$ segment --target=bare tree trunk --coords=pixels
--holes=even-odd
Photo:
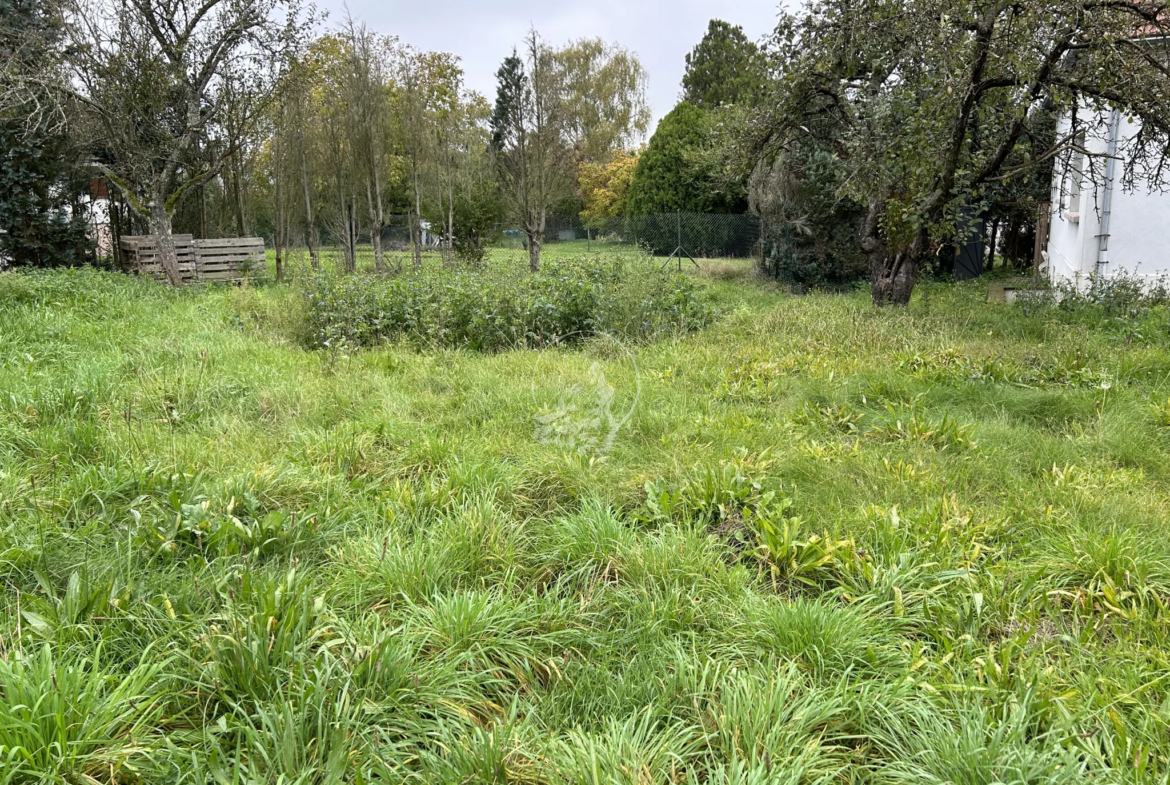
[[[421,197],[416,163],[413,174],[413,186],[415,199],[412,220],[413,246],[413,266],[416,271],[422,269],[423,263],[422,259],[421,214]]]
[[[529,253],[530,271],[535,273],[540,271],[541,257],[541,246],[542,240],[539,233],[529,233]]]
[[[449,252],[447,241],[447,223],[444,206],[446,200],[443,183],[441,182],[436,183],[438,200],[437,201],[439,215],[442,216],[440,224],[440,250],[442,262],[444,269],[450,269],[451,265],[451,258]]]
[[[379,273],[384,271],[384,259],[381,238],[384,222],[381,199],[377,182],[378,176],[375,170],[373,186],[367,177],[367,195],[372,225],[371,237],[374,255],[375,269]]]
[[[540,272],[542,244],[547,225],[547,214],[545,209],[541,208],[538,212],[539,218],[530,222],[526,229],[529,242],[529,251],[530,271],[534,273]]]
[[[172,233],[170,218],[161,199],[155,198],[150,204],[151,212],[150,221],[152,233],[156,238],[160,263],[169,283],[175,287],[181,287],[183,283],[178,264],[177,252]]]
[[[111,185],[108,206],[110,213],[111,239],[112,243],[111,254],[114,264],[118,269],[125,270],[124,262],[120,246],[120,240],[123,235],[122,216],[116,195]]]
[[[306,222],[305,230],[306,234],[306,243],[308,247],[312,269],[319,270],[319,254],[314,213],[311,196],[306,155],[303,134],[299,146],[299,156]]]
[[[277,281],[282,280],[283,268],[283,245],[285,241],[285,207],[283,195],[283,185],[284,175],[282,169],[282,138],[279,132],[274,135],[274,168],[273,172],[274,188],[274,219],[275,275]]]
[[[446,246],[447,262],[448,266],[454,266],[454,233],[453,229],[454,219],[454,185],[450,162],[450,156],[448,156],[447,167],[447,184],[448,188],[447,197],[447,217]]]
[[[281,200],[280,178],[278,174],[275,185],[276,191],[276,203],[274,234],[275,258],[275,275],[277,282],[283,278],[283,247],[285,242],[284,229],[284,210]]]
[[[347,207],[346,220],[347,242],[347,255],[345,265],[346,272],[352,273],[356,271],[356,250],[357,238],[356,225],[354,211],[354,201],[352,198]]]
[[[233,176],[235,187],[235,210],[238,236],[243,237],[247,236],[247,229],[245,217],[243,189],[241,168],[238,150],[232,155],[233,169]]]
[[[997,216],[992,225],[992,229],[990,241],[990,247],[988,265],[988,271],[994,271],[995,260],[998,240],[998,232],[1001,218]]]

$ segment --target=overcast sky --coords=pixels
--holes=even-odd
[[[679,96],[686,55],[701,39],[712,17],[740,25],[751,40],[759,40],[773,28],[779,0],[580,0],[571,3],[560,0],[317,0],[319,7],[329,12],[328,25],[338,25],[345,17],[345,9],[376,32],[395,36],[418,48],[451,52],[461,58],[468,86],[494,100],[496,70],[515,44],[519,44],[531,25],[551,44],[558,45],[575,38],[596,37],[621,44],[636,53],[649,74],[649,99],[656,122],[673,107]]]

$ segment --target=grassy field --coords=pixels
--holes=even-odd
[[[121,275],[83,271],[0,277],[0,783],[722,783],[1165,783],[1170,769],[1170,313],[1163,306],[1131,313],[987,303],[985,284],[923,286],[909,309],[876,311],[864,295],[788,297],[729,263],[701,277],[720,314],[705,331],[623,349],[598,338],[577,348],[478,354],[399,343],[358,351],[308,350],[295,339],[306,308],[295,286],[193,287],[179,292]]]
[[[644,252],[637,246],[611,242],[577,240],[566,242],[551,242],[542,247],[542,257],[547,263],[601,253],[610,258],[644,259]],[[492,263],[513,265],[524,269],[528,264],[528,253],[518,240],[487,247],[485,257]],[[410,270],[413,260],[410,250],[385,250],[383,264],[393,270]],[[340,246],[327,246],[320,249],[320,265],[326,270],[341,270],[344,264],[344,254]],[[374,271],[375,259],[372,245],[358,244],[356,252],[356,265],[359,271]],[[287,255],[291,269],[303,271],[309,267],[309,253],[304,247],[289,249]],[[742,270],[750,261],[741,259],[713,260],[699,258],[705,268],[732,266]],[[442,265],[442,251],[436,248],[428,248],[423,253],[424,265],[437,267]],[[275,251],[268,248],[268,272],[274,272]],[[688,271],[696,271],[690,260],[683,258],[683,267]],[[656,257],[659,266],[667,264],[672,259]],[[674,267],[678,268],[678,260],[674,258]]]

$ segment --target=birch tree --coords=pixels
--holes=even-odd
[[[526,38],[522,52],[514,51],[497,73],[497,97],[491,120],[492,142],[501,188],[527,238],[530,268],[534,273],[540,269],[541,251],[549,213],[556,204],[575,193],[578,165],[585,160],[608,162],[616,149],[634,145],[645,132],[650,119],[645,97],[646,74],[636,57],[627,51],[595,39],[581,40],[558,50],[549,47],[533,29]]]
[[[551,50],[533,29],[525,41],[523,55],[516,51],[506,60],[497,74],[498,88],[496,103],[491,120],[493,149],[496,156],[501,186],[523,228],[528,244],[530,271],[540,271],[542,245],[549,211],[557,201],[572,193],[573,183],[572,151],[567,142],[567,126],[563,103],[564,91]]]

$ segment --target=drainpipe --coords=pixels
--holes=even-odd
[[[1120,112],[1117,108],[1112,113],[1108,140],[1106,169],[1102,204],[1098,251],[1096,265],[1096,272],[1100,273],[1104,265],[1108,264],[1108,249],[1113,196],[1115,180],[1115,173],[1120,121]]]

